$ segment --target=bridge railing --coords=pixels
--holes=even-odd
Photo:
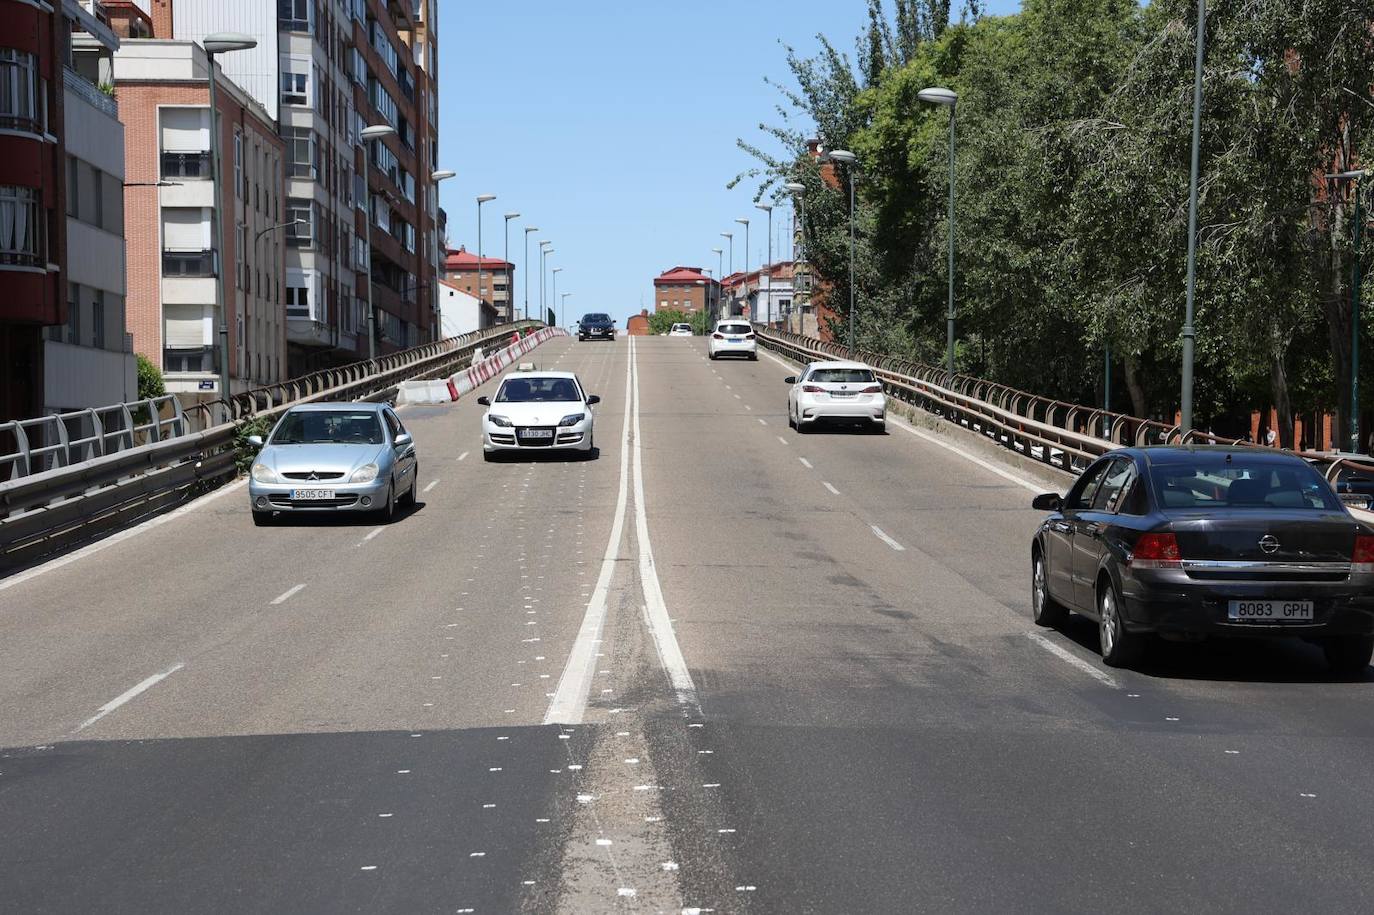
[[[238,394],[228,399],[183,408],[174,396],[0,425],[0,470],[9,478],[0,483],[0,574],[181,501],[199,484],[216,485],[235,474],[238,455],[235,440],[243,421],[256,418],[274,419],[292,405],[314,401],[389,400],[403,380],[443,377],[464,366],[477,348],[494,349],[517,331],[543,324],[525,321],[495,327]]]

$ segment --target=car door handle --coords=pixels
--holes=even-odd
[[[1054,531],[1061,533],[1072,533],[1072,526],[1065,522],[1054,522],[1050,525]]]

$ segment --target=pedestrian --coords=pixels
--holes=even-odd
[[[1265,431],[1264,444],[1268,447],[1277,447],[1277,432],[1272,428],[1270,428]]]

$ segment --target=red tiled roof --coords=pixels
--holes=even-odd
[[[464,246],[456,250],[450,250],[447,254],[444,264],[445,269],[450,271],[478,270],[478,256],[467,251]],[[504,260],[484,255],[481,259],[481,269],[485,270],[513,268],[514,265]]]
[[[676,266],[654,279],[654,285],[676,285],[691,284],[700,281],[709,283],[710,279],[703,273],[701,268],[694,267]]]

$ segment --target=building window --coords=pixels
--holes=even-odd
[[[308,105],[308,85],[309,77],[308,72],[303,73],[291,72],[285,69],[280,73],[281,100],[282,104],[295,105]],[[307,65],[296,64],[300,66],[309,66]]]
[[[0,186],[0,264],[20,265],[42,267],[47,263],[43,226],[45,214],[41,205],[39,192],[32,188],[12,186]]]
[[[243,151],[242,133],[235,129],[233,148],[233,170],[235,193],[237,198],[242,199],[243,175],[243,165],[242,161]]]
[[[310,33],[310,10],[311,4],[310,0],[279,0],[279,21],[281,28],[289,31]]]
[[[33,54],[13,49],[0,49],[0,128],[23,131],[41,134],[45,132],[46,94],[43,81],[39,76],[37,60]]]
[[[69,155],[67,161],[67,171],[68,183],[66,201],[66,215],[73,218],[79,218],[80,163],[76,157]]]
[[[248,277],[246,258],[248,243],[248,228],[246,224],[241,223],[236,226],[236,277],[238,288],[243,289],[251,288],[251,281]]]
[[[105,324],[104,291],[95,288],[92,299],[92,330],[93,336],[92,343],[95,348],[105,349]]]
[[[92,209],[91,218],[84,220],[93,225],[104,227],[104,199],[102,173],[97,167],[90,166],[92,194]]]
[[[293,224],[286,228],[286,236],[288,244],[295,247],[308,248],[313,244],[314,232],[313,206],[311,200],[300,198],[288,198],[287,213],[287,220],[294,220]]]
[[[290,164],[290,177],[318,179],[318,148],[316,134],[310,127],[291,127],[284,131]]]
[[[79,346],[80,336],[81,288],[79,284],[72,282],[68,282],[68,318],[66,328],[66,342]]]

